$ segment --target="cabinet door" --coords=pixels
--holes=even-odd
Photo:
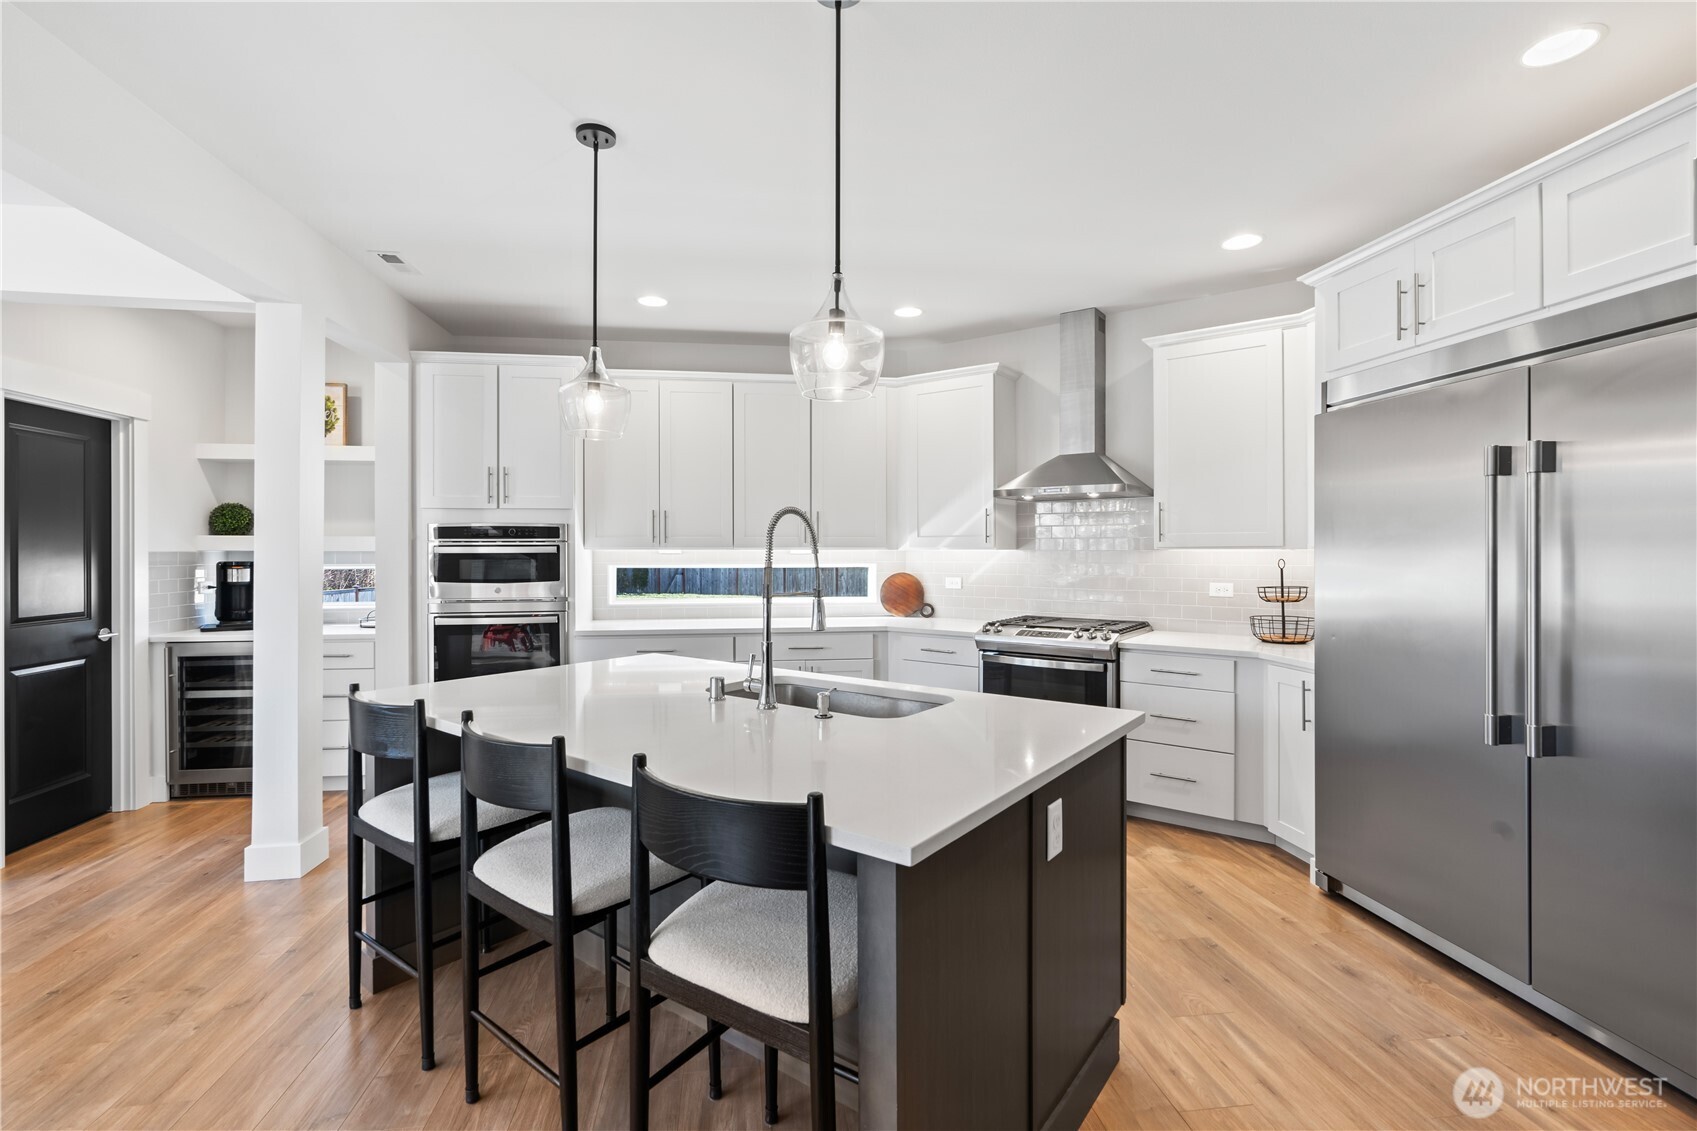
[[[1323,351],[1325,367],[1329,372],[1347,368],[1414,345],[1408,296],[1414,268],[1414,245],[1408,242],[1378,254],[1328,280],[1318,289],[1317,300],[1324,308],[1320,323],[1324,330]]]
[[[886,511],[886,396],[881,390],[868,399],[844,402],[811,401],[812,465],[812,507],[823,547],[883,547],[889,544]]]
[[[622,384],[631,391],[631,410],[625,433],[617,440],[584,441],[581,446],[583,454],[583,514],[580,519],[585,544],[612,547],[657,546],[659,535],[659,382],[651,380],[623,380]]]
[[[810,403],[791,382],[733,384],[733,476],[734,546],[763,547],[767,524],[778,509],[789,505],[810,512],[808,486],[810,471]],[[807,545],[804,526],[791,518],[775,530],[775,546],[796,547]]]
[[[804,670],[818,674],[837,675],[869,679],[875,678],[874,661],[868,658],[862,659],[822,660],[808,661],[803,665]]]
[[[1313,702],[1314,680],[1309,673],[1268,665],[1265,696],[1267,716],[1263,743],[1266,761],[1263,767],[1265,820],[1268,830],[1311,855],[1314,850],[1315,783]]]
[[[568,366],[499,366],[499,445],[498,498],[502,507],[565,509],[572,507],[573,442],[566,434],[559,414],[558,389],[574,372]]]
[[[660,545],[671,547],[727,547],[733,541],[733,424],[732,386],[724,381],[660,381],[659,479]]]
[[[1269,330],[1158,348],[1154,363],[1154,461],[1157,508],[1157,545],[1163,547],[1222,547],[1281,546],[1283,541],[1283,333]]]
[[[923,384],[912,391],[912,458],[908,461],[915,525],[908,543],[913,546],[943,548],[984,548],[993,545],[993,446],[991,377]]]
[[[494,365],[429,365],[420,366],[422,389],[420,412],[421,436],[419,460],[421,508],[493,509],[496,505],[496,482],[498,458],[497,370]]]
[[[1544,302],[1551,305],[1693,264],[1693,165],[1697,116],[1689,111],[1608,147],[1542,181],[1544,220]]]
[[[1478,208],[1415,238],[1413,287],[1414,333],[1416,342],[1432,341],[1538,309],[1542,292],[1540,215],[1537,186],[1530,186]]]

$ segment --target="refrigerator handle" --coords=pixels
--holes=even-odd
[[[1512,475],[1513,447],[1508,445],[1486,445],[1484,470],[1488,495],[1486,553],[1485,718],[1485,746],[1509,745],[1513,743],[1515,716],[1498,713],[1497,690],[1499,686],[1497,644],[1498,638],[1499,494],[1500,478]]]
[[[1556,472],[1556,441],[1531,441],[1528,447],[1527,473],[1526,636],[1526,723],[1525,732],[1527,756],[1532,759],[1556,754],[1556,727],[1541,723],[1541,520],[1543,475]]]

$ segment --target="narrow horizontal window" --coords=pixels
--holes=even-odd
[[[651,566],[612,566],[612,595],[615,600],[642,601],[669,600],[725,600],[758,599],[762,593],[762,567]],[[871,593],[873,567],[865,565],[823,567],[819,574],[823,594],[829,598],[868,598]],[[773,592],[778,593],[811,592],[815,586],[815,570],[811,567],[778,567],[773,570]]]
[[[359,566],[326,566],[323,571],[322,603],[326,605],[339,604],[375,604],[375,568]]]

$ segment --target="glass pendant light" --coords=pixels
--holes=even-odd
[[[588,440],[612,440],[622,438],[629,417],[631,397],[630,391],[613,380],[606,369],[598,342],[598,186],[599,152],[614,145],[617,137],[612,129],[598,123],[584,123],[576,129],[577,140],[594,151],[592,214],[592,341],[588,364],[558,390],[564,426],[570,435]]]
[[[884,360],[884,334],[880,329],[861,319],[843,292],[841,258],[841,82],[842,77],[841,12],[858,0],[819,0],[835,12],[835,264],[827,297],[813,317],[795,328],[790,335],[790,360],[803,396],[823,400],[853,400],[869,397],[877,384]]]

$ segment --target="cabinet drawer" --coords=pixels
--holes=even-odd
[[[1143,653],[1122,651],[1120,659],[1120,678],[1122,682],[1160,685],[1226,692],[1235,691],[1235,660],[1179,654]]]
[[[571,662],[584,662],[648,654],[669,655],[701,659],[728,661],[735,659],[731,636],[724,635],[677,634],[673,635],[607,636],[573,638],[571,654]]]
[[[875,679],[874,660],[868,659],[830,660],[803,661],[803,669],[818,674],[844,676],[868,679]]]
[[[944,689],[976,692],[978,688],[978,670],[976,665],[970,667],[949,663],[940,663],[904,658],[894,658],[890,666],[890,678],[897,682]]]
[[[364,692],[371,692],[375,687],[375,670],[369,669],[337,669],[323,672],[322,692],[325,698],[324,718],[347,718],[346,694],[350,685],[356,685]],[[337,707],[332,708],[329,701],[333,698],[338,701]]]
[[[1147,712],[1146,721],[1135,732],[1141,740],[1230,753],[1235,752],[1235,694],[1144,684],[1122,684],[1120,707]]]
[[[344,641],[338,640],[325,640],[323,647],[323,665],[324,669],[375,668],[375,643],[367,640]]]
[[[321,747],[326,750],[340,748],[345,752],[349,738],[349,724],[346,718],[341,719],[326,719],[321,722]]]
[[[1127,797],[1129,801],[1231,820],[1235,814],[1235,758],[1228,754],[1141,741],[1127,740]]]
[[[875,653],[873,635],[869,633],[790,633],[774,637],[773,655],[775,661],[801,661],[835,659],[872,659]],[[761,640],[756,636],[737,636],[737,655],[745,657],[750,653],[759,651]]]
[[[978,650],[972,638],[948,636],[892,633],[890,637],[890,656],[892,660],[909,660],[923,663],[956,665],[978,669]]]

